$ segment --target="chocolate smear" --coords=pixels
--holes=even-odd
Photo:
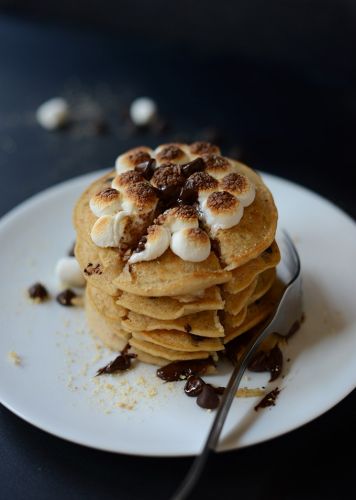
[[[38,282],[34,284],[28,289],[28,294],[31,299],[37,302],[42,302],[46,301],[49,297],[49,294],[46,288],[40,283]]]
[[[187,396],[193,397],[197,397],[202,391],[205,384],[205,383],[199,376],[191,375],[188,378],[184,388],[184,391]]]
[[[207,359],[193,360],[179,361],[170,363],[158,369],[156,373],[159,378],[168,382],[177,381],[185,379],[191,375],[200,375],[206,373],[209,366],[215,366],[211,357]]]
[[[91,263],[90,262],[84,270],[84,274],[88,276],[90,276],[94,274],[101,275],[102,273],[102,269],[101,264],[98,264],[94,265]]]
[[[281,373],[283,365],[283,356],[280,349],[277,345],[269,351],[261,351],[257,352],[250,363],[248,367],[249,370],[255,372],[262,372],[269,371],[271,376],[270,381],[273,381],[279,377]]]
[[[66,289],[57,295],[56,299],[59,304],[63,306],[69,307],[74,306],[73,299],[77,297],[77,295],[74,291],[70,289]]]
[[[130,346],[128,343],[121,352],[119,356],[117,356],[114,360],[110,362],[105,366],[101,368],[97,371],[96,376],[104,374],[111,374],[120,371],[126,371],[131,367],[131,363],[132,359],[136,358],[138,356],[136,354],[128,352]]]
[[[209,410],[215,409],[218,407],[220,402],[219,397],[215,391],[213,387],[208,384],[204,384],[202,390],[198,396],[196,401],[198,405],[199,406],[205,409],[211,409]]]
[[[260,409],[272,406],[275,406],[276,402],[276,400],[280,392],[279,388],[277,386],[276,388],[269,392],[255,407],[255,411],[257,411]]]

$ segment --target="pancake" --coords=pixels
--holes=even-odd
[[[224,328],[225,332],[227,331],[231,331],[231,329],[239,327],[245,320],[247,315],[248,308],[246,304],[243,308],[237,315],[234,315],[227,313],[224,316],[223,325],[224,323]]]
[[[223,295],[225,302],[224,311],[232,315],[238,315],[242,309],[247,306],[251,299],[255,291],[258,282],[258,278],[255,278],[249,286],[239,292],[235,294],[231,294],[227,292],[224,292]]]
[[[272,287],[263,297],[247,307],[247,313],[243,323],[236,327],[232,326],[229,322],[230,318],[225,320],[225,335],[224,342],[225,344],[254,327],[266,319],[276,308],[283,292],[284,284],[277,280]]]
[[[143,341],[133,337],[130,341],[130,345],[152,356],[156,357],[163,358],[169,361],[174,361],[194,359],[206,359],[210,357],[211,353],[204,351],[196,351],[192,352],[184,351],[177,351],[160,346],[157,345],[150,342]]]
[[[97,309],[102,315],[108,319],[119,322],[126,316],[128,312],[127,309],[117,304],[116,301],[117,297],[106,294],[100,289],[88,284],[86,290],[87,295],[89,295],[91,300],[95,305]]]
[[[87,323],[91,332],[103,342],[106,346],[115,351],[121,351],[125,346],[131,336],[131,334],[120,328],[114,321],[106,319],[97,309],[91,299],[88,293],[86,293],[85,302],[85,308]]]
[[[280,260],[280,252],[277,243],[274,241],[271,246],[249,262],[238,268],[233,270],[231,278],[228,282],[223,285],[223,290],[232,294],[237,293],[249,286],[259,274],[273,267],[276,267]]]
[[[205,311],[223,309],[224,305],[219,288],[215,286],[207,289],[201,298],[187,297],[188,302],[182,302],[176,298],[166,297],[144,297],[124,292],[117,298],[116,302],[119,306],[140,314],[143,310],[147,316],[158,319],[165,320],[173,320],[187,315]]]
[[[277,210],[272,195],[261,179],[259,175],[248,167],[238,162],[234,162],[237,171],[247,176],[254,182],[256,189],[256,193],[254,202],[245,208],[243,217],[238,224],[229,229],[223,230],[219,230],[215,238],[219,242],[221,258],[226,265],[226,270],[231,270],[241,266],[253,259],[257,257],[273,243],[276,231],[278,216]]]
[[[266,294],[273,285],[276,279],[276,268],[271,268],[259,274],[257,281],[257,285],[249,301],[250,304],[256,301]]]
[[[122,328],[126,329],[129,332],[137,331],[170,330],[177,330],[181,332],[185,332],[205,337],[224,337],[224,330],[219,320],[218,315],[215,311],[205,311],[195,314],[189,315],[173,320],[161,320],[138,314],[133,312],[129,312],[126,319],[122,319]]]
[[[209,352],[223,350],[224,348],[222,341],[220,339],[208,338],[202,338],[196,339],[190,334],[173,330],[155,330],[157,331],[145,332],[132,332],[133,338],[141,340],[165,347],[170,349],[182,351],[207,351]]]

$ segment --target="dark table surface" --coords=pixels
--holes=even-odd
[[[335,202],[352,216],[356,215],[354,141],[356,110],[355,87],[345,71],[340,79],[331,74],[329,79],[285,65],[252,59],[226,51],[209,55],[203,50],[182,45],[169,45],[133,37],[24,20],[0,15],[0,214],[4,213],[29,196],[59,181],[111,164],[120,151],[140,143],[154,144],[170,139],[205,138],[218,134],[224,152],[237,151],[240,158],[255,167],[291,179],[312,189]],[[167,499],[188,468],[191,459],[152,459],[110,454],[81,447],[51,436],[22,421],[0,405],[0,499],[89,499],[100,498],[139,499]],[[355,394],[354,392],[334,408],[314,421],[282,437],[245,449],[219,455],[212,460],[194,498],[306,499],[348,499],[354,489],[354,461],[346,449],[354,450]],[[154,97],[169,128],[163,134],[157,131],[136,132],[126,123],[125,111],[132,98],[142,94]],[[76,119],[71,127],[58,133],[48,133],[35,124],[34,112],[39,104],[55,95],[64,95],[74,108]],[[94,115],[103,115],[109,126],[108,134],[95,134]]]

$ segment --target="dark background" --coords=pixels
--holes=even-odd
[[[216,138],[226,154],[233,154],[255,167],[296,181],[331,199],[352,216],[356,215],[355,176],[356,86],[356,3],[352,1],[254,0],[233,1],[175,2],[152,0],[52,2],[40,1],[0,1],[0,211],[1,215],[30,195],[61,180],[109,165],[122,150],[141,143],[154,145],[165,140]],[[167,499],[187,469],[191,459],[147,459],[108,454],[80,447],[50,436],[21,421],[0,407],[0,499],[82,499],[106,498],[133,499]],[[246,449],[221,455],[213,460],[195,498],[300,499],[347,499],[354,490],[354,461],[346,451],[354,449],[355,393],[329,412],[300,429],[272,441]],[[74,122],[65,131],[48,133],[36,124],[34,113],[39,104],[56,94],[66,97],[73,108]],[[127,120],[127,108],[133,98],[141,95],[153,96],[167,125],[164,130],[136,131]],[[98,119],[105,122],[108,131],[98,135]]]

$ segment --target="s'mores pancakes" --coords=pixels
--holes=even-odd
[[[77,236],[75,254],[86,280],[86,314],[91,331],[111,348],[118,351],[129,343],[131,350],[143,362],[162,365],[175,361],[206,360],[213,365],[230,341],[256,327],[273,312],[281,292],[281,286],[276,277],[276,268],[281,256],[275,238],[278,215],[272,195],[257,173],[241,163],[223,156],[217,146],[204,142],[189,144],[163,144],[154,149],[139,147],[120,155],[115,162],[115,170],[96,180],[81,196],[76,205],[73,218]]]

